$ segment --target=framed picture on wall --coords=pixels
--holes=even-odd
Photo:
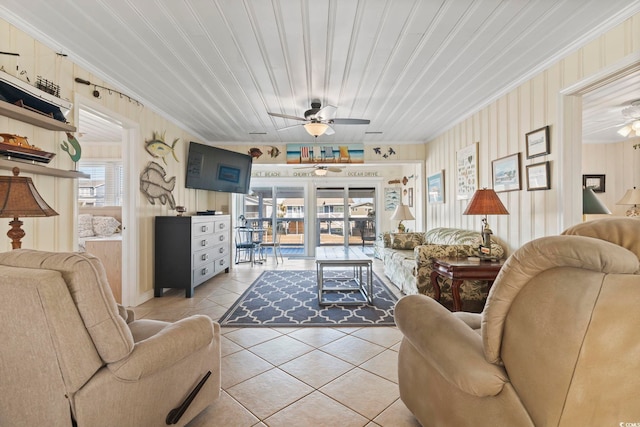
[[[595,175],[591,174],[587,174],[583,176],[583,187],[587,188],[591,188],[595,193],[601,193],[605,192],[605,174],[599,174]]]
[[[520,153],[515,154],[500,158],[492,161],[492,172],[493,188],[495,192],[504,192],[508,191],[521,190],[520,169]]]
[[[456,156],[457,182],[457,191],[456,195],[458,200],[470,199],[477,189],[478,175],[478,144],[477,142],[457,151]]]
[[[427,185],[428,203],[438,204],[445,203],[444,184],[444,170],[441,171],[432,175],[427,177]]]
[[[400,202],[401,196],[401,192],[399,188],[393,187],[388,187],[384,189],[384,207],[385,211],[394,211],[396,207]]]
[[[543,162],[529,165],[526,166],[527,172],[527,190],[530,191],[541,190],[545,190],[550,189],[550,161]]]
[[[527,159],[529,159],[540,156],[545,155],[550,153],[549,134],[549,126],[546,126],[539,129],[526,133],[526,153]]]

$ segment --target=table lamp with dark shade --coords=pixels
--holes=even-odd
[[[35,187],[31,178],[19,176],[19,168],[13,167],[13,176],[0,176],[0,218],[14,218],[9,223],[11,229],[7,232],[7,236],[12,240],[12,248],[17,249],[21,248],[21,239],[25,236],[25,232],[21,227],[23,223],[18,217],[45,217],[59,215],[42,198]]]
[[[390,220],[399,220],[398,228],[398,232],[402,233],[405,232],[405,227],[402,223],[403,220],[414,220],[415,218],[411,212],[408,206],[401,203],[397,205],[397,206]]]
[[[595,214],[611,214],[610,210],[604,204],[597,196],[591,187],[584,187],[583,190],[583,221],[586,219],[584,215]]]
[[[463,214],[466,215],[485,215],[482,219],[482,243],[478,249],[478,255],[481,260],[496,260],[491,255],[491,236],[493,233],[488,224],[487,219],[487,215],[508,215],[509,213],[493,189],[483,188],[475,192],[466,209]]]

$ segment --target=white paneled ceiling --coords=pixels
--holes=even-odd
[[[0,13],[3,18],[132,97],[173,120],[202,139],[221,144],[239,142],[279,143],[309,141],[311,137],[299,126],[283,131],[277,130],[299,122],[271,116],[267,112],[303,117],[313,98],[337,107],[337,117],[370,119],[369,125],[335,125],[335,135],[320,137],[323,141],[416,143],[426,141],[608,29],[640,11],[640,0],[216,0],[0,0]],[[75,90],[90,96],[93,88],[79,84]]]

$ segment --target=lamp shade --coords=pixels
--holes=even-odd
[[[587,187],[588,188],[583,188],[583,215],[592,214],[611,214],[610,210],[603,204],[591,188]]]
[[[305,130],[311,135],[315,137],[317,137],[323,135],[329,127],[327,124],[316,122],[312,122],[304,125]]]
[[[21,248],[21,239],[26,234],[21,228],[22,222],[17,218],[22,217],[45,217],[58,215],[58,213],[49,206],[40,195],[29,177],[19,177],[19,168],[13,167],[13,176],[0,176],[0,217],[14,219],[9,223],[12,227],[7,234],[12,240],[13,249]]]
[[[627,191],[620,201],[617,202],[617,204],[622,205],[634,205],[626,211],[626,216],[631,217],[640,217],[640,210],[637,205],[640,204],[640,191],[634,187],[632,190],[627,190]]]
[[[625,194],[617,203],[619,205],[635,205],[640,204],[640,190],[639,190],[634,187],[634,189],[627,190]]]
[[[13,172],[14,176],[0,176],[0,217],[6,218],[23,217],[45,217],[59,215],[44,200],[40,195],[35,187],[31,178],[27,177],[19,177],[19,168],[14,167]]]
[[[496,215],[508,215],[509,213],[494,190],[484,188],[476,191],[463,214],[466,215],[487,215],[491,214]]]
[[[402,204],[398,204],[391,218],[389,219],[394,220],[401,220],[399,221],[408,220],[414,220],[415,218],[411,212],[408,206],[401,203]]]

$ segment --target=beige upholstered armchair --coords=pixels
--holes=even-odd
[[[637,336],[640,329],[640,262],[635,254],[621,246],[599,239],[581,236],[553,236],[531,241],[515,252],[506,262],[489,294],[484,311],[480,314],[452,313],[432,299],[422,295],[411,295],[400,300],[395,308],[396,322],[404,336],[399,352],[398,364],[400,397],[423,426],[611,426],[640,422],[640,341]]]
[[[194,316],[172,323],[149,320],[134,320],[132,311],[117,306],[106,280],[104,268],[98,259],[90,255],[73,253],[54,253],[26,250],[16,250],[0,254],[0,371],[0,426],[71,426],[74,421],[79,426],[141,426],[184,425],[215,400],[220,394],[220,359],[219,326],[206,316]]]

